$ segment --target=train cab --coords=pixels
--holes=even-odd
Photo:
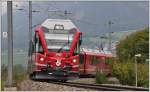
[[[82,39],[82,34],[77,27],[73,24],[71,20],[55,19],[48,19],[45,21],[38,27],[36,29],[34,32],[34,36],[30,47],[31,59],[29,59],[28,63],[28,67],[30,78],[35,79],[47,79],[66,80],[78,78],[79,72],[79,68],[78,63],[79,65],[79,59],[80,47]]]

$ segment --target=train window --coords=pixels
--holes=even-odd
[[[92,60],[91,64],[93,65],[96,65],[98,63],[98,59],[94,56],[93,55],[91,62]]]
[[[76,55],[80,53],[80,44],[79,43],[80,39],[79,38],[74,52],[75,56]]]
[[[69,51],[72,43],[73,42],[74,34],[71,32],[69,32],[73,30],[55,30],[55,31],[50,29],[47,31],[49,31],[48,33],[45,29],[46,32],[44,34],[46,41],[47,47],[49,51],[63,52],[64,50],[65,52]]]
[[[31,42],[31,46],[30,50],[31,48],[31,53],[34,53],[35,51],[35,47],[33,42]]]
[[[59,24],[55,24],[54,29],[55,30],[64,30],[64,26]]]
[[[81,33],[79,40],[79,45],[81,45],[82,41],[82,35]]]
[[[41,53],[43,54],[44,52],[41,41],[38,35],[39,34],[35,34],[35,46],[36,52]]]
[[[38,38],[38,34],[35,34],[35,52],[38,52],[38,42],[39,42]]]
[[[41,40],[39,40],[39,48],[38,52],[43,54],[44,52],[42,45]]]
[[[80,64],[83,64],[84,62],[84,54],[80,54],[79,58],[80,56]]]
[[[80,48],[82,41],[82,35],[80,35],[80,36],[77,43],[74,53],[75,55],[80,53]]]

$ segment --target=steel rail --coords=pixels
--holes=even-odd
[[[81,85],[79,84],[86,85],[99,86],[103,87],[114,88],[122,90],[128,90],[141,91],[149,91],[149,89],[147,88],[138,87],[132,86],[125,86],[117,85],[103,84],[91,84],[79,83],[67,82],[70,83],[77,84]]]
[[[69,86],[76,87],[85,88],[97,90],[110,91],[128,91],[126,90],[131,91],[149,91],[149,89],[148,88],[144,88],[131,86],[124,86],[110,85],[96,84],[90,84],[80,83],[66,82],[67,83],[59,82],[54,82],[50,81],[50,83],[52,83],[56,84]]]

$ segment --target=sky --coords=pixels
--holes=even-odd
[[[67,2],[61,1],[53,2],[55,1],[45,2],[34,2],[36,1],[32,2],[32,10],[37,10],[41,12],[37,12],[33,13],[32,17],[32,21],[33,31],[34,33],[34,29],[46,19],[49,18],[58,18],[62,19],[67,18],[72,20],[74,24],[78,27],[83,34],[83,41],[82,46],[85,47],[95,49],[95,44],[99,44],[102,40],[99,38],[103,35],[108,37],[108,32],[116,32],[114,33],[129,32],[134,31],[148,26],[149,22],[149,17],[148,2],[142,1],[106,1],[108,2],[100,1],[87,1],[83,2],[79,1],[70,2],[72,1]],[[28,50],[28,28],[29,30],[28,21],[28,2],[13,2],[13,48],[16,49],[24,49]],[[7,31],[7,9],[6,2],[3,2],[1,7],[2,13],[2,32]],[[14,55],[14,64],[19,64],[28,65],[26,64],[27,56],[27,52],[26,52],[25,56],[18,54],[19,56],[16,55],[16,52]],[[6,39],[2,39],[2,50],[6,50],[7,48],[7,41]],[[3,56],[2,58],[2,62],[6,64],[7,59],[8,58]],[[109,29],[108,25],[108,21],[112,21],[113,23]],[[63,13],[65,10],[70,13],[66,17]],[[59,11],[57,12],[47,12],[49,11]],[[21,11],[17,9],[25,9]],[[116,36],[112,36],[113,39]],[[108,44],[107,40],[105,43]],[[1,53],[4,54],[8,54],[6,53]],[[15,58],[17,57],[21,57],[19,58]]]
[[[40,24],[47,18],[68,18],[72,20],[75,25],[79,28],[82,33],[83,31],[84,40],[83,42],[88,44],[92,41],[95,36],[96,35],[100,36],[106,34],[111,31],[114,32],[119,32],[131,30],[137,30],[148,26],[149,20],[148,16],[149,12],[148,7],[148,2],[142,1],[106,1],[108,2],[102,1],[84,1],[86,2],[78,1],[71,1],[67,2],[61,1],[55,1],[57,2],[52,1],[48,2],[49,1],[38,2],[34,1],[35,2],[32,2],[32,9],[40,11],[40,12],[33,13],[32,18],[32,22],[33,22],[32,26]],[[14,47],[18,48],[19,47],[27,48],[28,38],[28,2],[13,2],[13,19],[14,39]],[[6,10],[7,10],[6,6],[6,2],[2,2],[2,31],[7,31],[7,17]],[[108,21],[112,21],[113,23],[109,29],[108,25]],[[70,13],[66,17],[63,13],[65,10]],[[48,11],[60,11],[58,12],[49,12],[48,14]],[[25,9],[22,11],[20,11],[16,9]],[[92,36],[93,36],[93,38],[85,38]],[[34,32],[34,27],[33,30]]]

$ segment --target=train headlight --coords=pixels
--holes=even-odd
[[[61,65],[61,60],[57,60],[56,65],[59,66]]]
[[[44,58],[40,58],[40,61],[44,61]]]
[[[71,60],[75,63],[77,60],[75,59]]]

